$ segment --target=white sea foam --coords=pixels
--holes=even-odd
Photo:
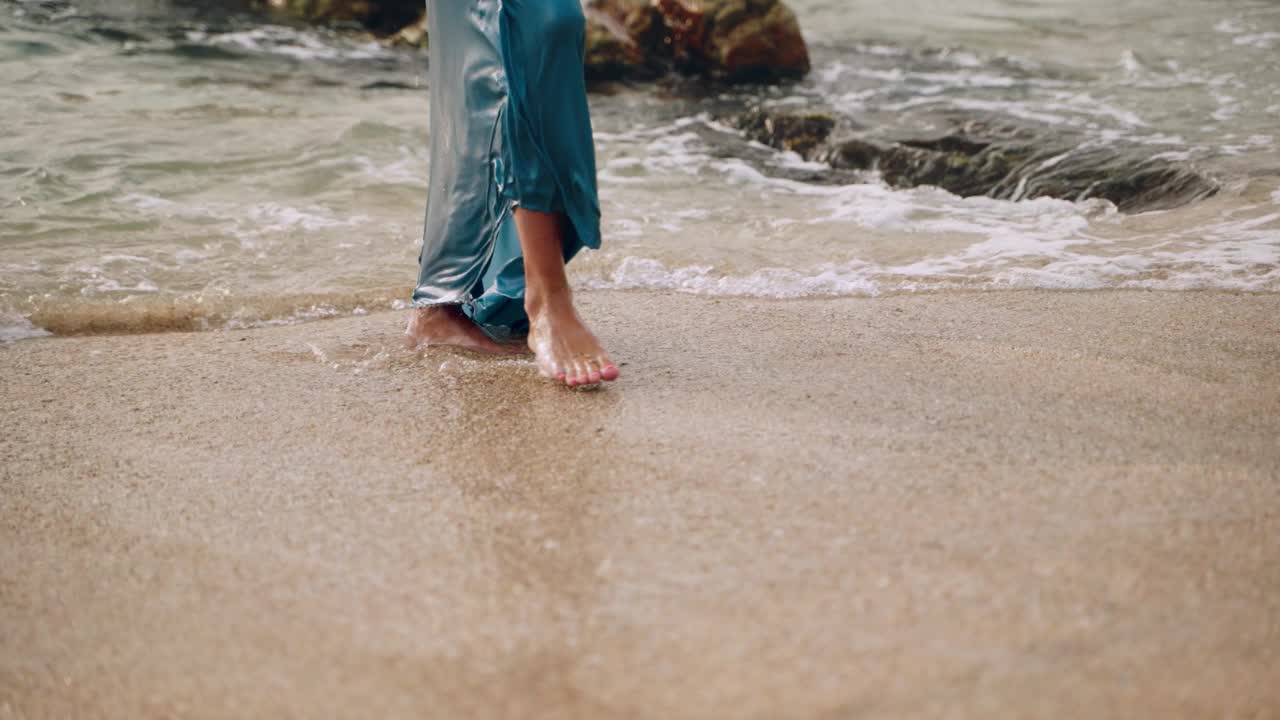
[[[120,197],[119,202],[130,205],[135,208],[141,210],[154,210],[172,208],[177,206],[177,203],[166,199],[140,193],[130,193]]]
[[[1013,78],[988,72],[930,72],[910,71],[899,68],[884,69],[870,68],[858,68],[841,72],[860,77],[892,83],[901,83],[905,81],[925,82],[949,88],[1005,88],[1015,86],[1019,81]],[[820,79],[825,79],[830,76],[823,75]]]
[[[318,37],[314,32],[302,31],[287,27],[267,25],[250,30],[224,33],[210,33],[202,31],[187,32],[187,40],[230,47],[256,53],[279,55],[301,60],[364,60],[391,57],[391,51],[375,42],[359,43],[342,43]]]
[[[1237,34],[1245,32],[1247,30],[1239,18],[1232,18],[1219,21],[1214,27],[1215,31],[1224,34]]]
[[[0,344],[34,338],[51,336],[50,332],[35,326],[28,320],[20,316],[0,313]]]
[[[783,268],[767,268],[744,275],[717,274],[711,266],[690,266],[671,268],[656,260],[632,257],[625,259],[608,277],[583,279],[581,283],[587,287],[597,289],[658,289],[708,295],[789,298],[824,296],[843,296],[876,295],[880,292],[874,281],[858,265],[840,266],[828,264],[806,272]]]
[[[1268,50],[1275,46],[1280,40],[1280,32],[1262,32],[1236,36],[1233,40],[1234,45],[1245,46]]]
[[[399,147],[400,157],[394,161],[380,164],[368,156],[358,155],[353,158],[354,163],[366,177],[380,183],[426,186],[427,170],[425,159],[421,154],[407,147]]]
[[[80,294],[86,296],[108,293],[116,294],[123,293],[157,293],[160,289],[152,280],[142,279],[135,283],[129,284],[103,274],[102,270],[98,268],[81,268],[83,277],[79,278]]]
[[[871,297],[889,293],[941,291],[955,289],[1124,289],[1177,290],[1210,289],[1262,292],[1280,292],[1280,255],[1275,244],[1224,242],[1190,251],[1109,256],[1059,250],[1057,259],[1036,265],[1010,266],[1009,259],[1030,253],[1015,243],[1000,250],[999,242],[983,242],[957,255],[947,255],[901,266],[877,265],[858,260],[841,263],[823,263],[806,269],[766,268],[744,274],[726,273],[706,265],[670,267],[655,259],[628,257],[608,274],[583,278],[578,282],[589,289],[668,290],[702,295],[783,298],[857,296]]]
[[[1139,75],[1147,70],[1146,64],[1141,61],[1133,50],[1129,49],[1125,49],[1122,53],[1119,62],[1120,66],[1130,75]]]
[[[313,231],[330,228],[355,226],[371,220],[368,216],[358,215],[347,217],[336,217],[329,208],[318,206],[309,206],[301,208],[269,202],[252,205],[244,211],[244,224],[253,235],[260,235],[294,230]]]
[[[703,294],[778,297],[857,295],[964,288],[1218,288],[1267,292],[1280,291],[1280,218],[1243,208],[1225,221],[1212,215],[1185,222],[1167,222],[1163,231],[1134,235],[1112,203],[1099,199],[1077,202],[1049,198],[1015,201],[979,197],[961,198],[937,188],[894,189],[872,181],[847,185],[817,185],[769,175],[743,159],[714,157],[688,121],[649,129],[625,140],[644,137],[646,155],[611,158],[602,176],[607,196],[618,184],[624,185],[631,217],[610,218],[608,235],[620,239],[635,238],[656,253],[615,253],[613,263],[597,263],[580,279],[587,287],[628,289],[651,288]],[[637,211],[637,198],[670,180],[670,170],[715,180],[705,187],[727,187],[735,199],[731,208],[709,210],[703,206],[695,216],[676,217],[672,207],[654,206],[651,214]],[[745,251],[751,262],[725,255],[723,261],[682,263],[683,247],[699,245],[693,237],[713,228],[720,215],[729,213],[767,237]],[[791,247],[791,237],[815,238],[822,249],[806,248],[805,255],[827,255],[831,260],[799,264],[772,246]],[[1154,133],[1142,139],[1152,146],[1184,146],[1184,138]],[[771,165],[816,168],[793,154],[777,152]],[[1166,159],[1190,158],[1191,150],[1169,150]],[[1045,161],[1049,167],[1066,159],[1068,153]],[[683,196],[680,203],[694,203],[697,196]],[[869,233],[881,239],[864,246]],[[1114,140],[1104,137],[1093,142],[1105,144]]]
[[[296,206],[274,202],[262,202],[245,205],[219,202],[182,203],[140,194],[130,194],[121,198],[120,202],[146,214],[164,217],[215,222],[233,235],[250,244],[261,238],[292,232],[313,232],[327,229],[360,226],[371,221],[371,217],[361,214],[338,217],[331,208],[319,205]]]
[[[1044,197],[1016,202],[982,197],[960,198],[938,188],[893,189],[875,182],[839,186],[817,185],[767,175],[744,160],[710,157],[694,133],[683,132],[669,142],[648,141],[655,154],[680,155],[655,161],[628,157],[614,169],[671,166],[690,173],[718,175],[717,185],[733,188],[742,221],[765,226],[774,238],[749,251],[754,263],[726,257],[724,262],[681,263],[682,233],[699,233],[698,215],[690,226],[641,218],[613,219],[608,230],[611,236],[653,239],[656,228],[666,227],[672,237],[656,255],[614,253],[615,262],[595,265],[578,280],[590,288],[659,289],[700,294],[791,298],[988,288],[1094,289],[1098,288],[1217,289],[1280,292],[1280,215],[1245,206],[1222,215],[1192,216],[1195,220],[1164,222],[1161,230],[1139,233],[1124,228],[1134,223],[1104,199],[1075,202]],[[765,249],[795,235],[820,238],[832,260],[801,265]],[[888,257],[914,254],[884,248],[920,246],[916,259],[889,262]],[[859,239],[869,233],[896,239],[865,246]],[[779,216],[779,207],[804,208],[805,216]],[[1151,136],[1152,145],[1177,144],[1180,139]],[[626,178],[631,183],[653,183],[644,173]],[[798,159],[780,153],[776,164],[794,163]],[[925,249],[939,242],[948,250],[937,252]],[[1280,204],[1280,190],[1270,198]]]

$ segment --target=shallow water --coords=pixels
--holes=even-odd
[[[1019,287],[1280,290],[1280,6],[1267,2],[1187,0],[1137,2],[972,0],[944,4],[919,0],[793,0],[815,52],[815,72],[799,86],[735,91],[703,99],[667,86],[593,95],[607,244],[573,264],[579,286],[788,297]],[[39,334],[258,325],[403,306],[413,280],[427,178],[427,73],[422,56],[327,32],[265,25],[251,19],[162,2],[0,2],[0,83],[6,94],[0,121],[0,341]],[[1223,184],[1218,196],[1179,209],[1124,216],[1106,201],[962,199],[933,188],[890,189],[871,175],[846,186],[786,180],[806,165],[798,157],[750,145],[716,119],[757,102],[783,107],[822,107],[868,127],[927,132],[938,112],[962,110],[1070,132],[1082,141],[1191,163]]]

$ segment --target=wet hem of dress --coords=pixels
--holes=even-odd
[[[422,309],[434,307],[445,307],[449,306],[462,307],[468,318],[472,322],[487,336],[496,342],[505,343],[525,339],[528,335],[527,331],[519,331],[511,326],[481,323],[476,321],[467,310],[475,307],[475,300],[432,300],[420,299],[411,301],[410,309]],[[520,298],[512,298],[505,296],[512,300],[517,300]]]
[[[519,332],[508,326],[488,326],[477,323],[477,325],[485,335],[496,342],[503,343],[510,343],[525,339],[529,336],[527,331]]]
[[[435,300],[429,299],[412,299],[410,302],[410,307],[416,309],[443,306],[466,306],[473,303],[475,299],[466,299]]]

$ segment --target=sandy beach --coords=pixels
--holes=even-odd
[[[582,303],[625,371],[622,381],[598,393],[558,389],[536,377],[532,362],[403,349],[400,312],[254,330],[27,340],[0,349],[0,718],[1280,718],[1280,296],[1185,292],[1008,292],[793,301],[593,292]]]

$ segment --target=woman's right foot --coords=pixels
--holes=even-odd
[[[427,346],[453,346],[481,352],[500,354],[519,354],[525,351],[519,345],[498,343],[489,337],[455,305],[438,305],[414,310],[405,333],[412,348]]]
[[[525,301],[530,320],[529,349],[533,351],[540,370],[545,376],[556,379],[571,387],[590,386],[618,379],[620,372],[598,340],[585,325],[577,314],[568,290],[544,299]]]

